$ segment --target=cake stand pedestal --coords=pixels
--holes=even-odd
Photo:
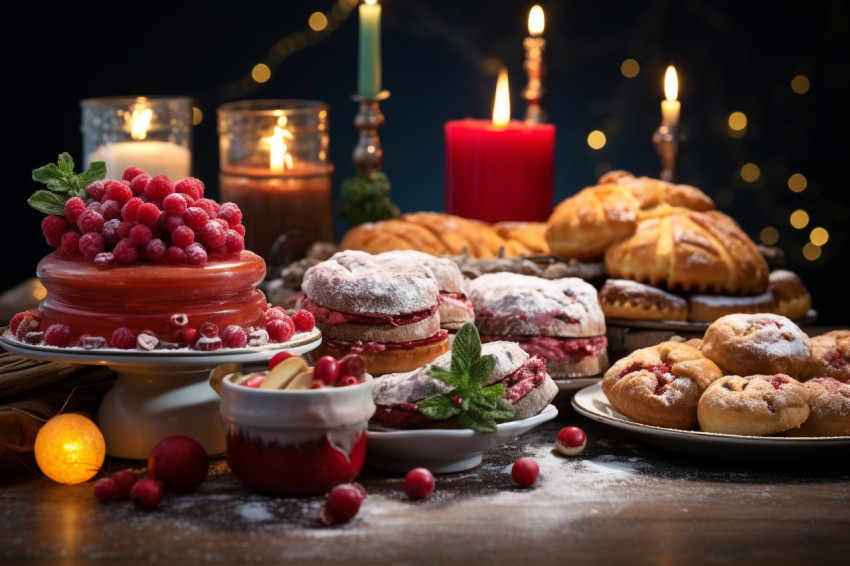
[[[0,337],[0,346],[13,353],[38,360],[91,365],[105,365],[116,373],[116,383],[104,397],[98,410],[97,423],[104,436],[107,456],[145,461],[154,445],[164,438],[174,435],[187,435],[198,441],[211,456],[224,454],[226,450],[224,422],[219,413],[220,397],[210,384],[211,371],[222,364],[265,364],[272,356],[281,351],[288,351],[298,355],[314,349],[321,343],[321,333],[314,331],[297,340],[272,346],[205,352],[183,350],[142,352],[107,349],[87,350],[27,345],[5,336]]]

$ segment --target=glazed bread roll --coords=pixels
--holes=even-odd
[[[610,277],[634,280],[685,292],[740,294],[756,294],[767,290],[768,276],[767,264],[752,241],[729,216],[717,211],[698,212],[675,209],[665,214],[642,220],[633,235],[609,247],[605,253],[605,265]]]
[[[811,355],[802,372],[802,379],[807,379],[819,377],[831,377],[843,382],[850,382],[850,330],[835,330],[810,339]]]
[[[688,185],[676,184],[659,179],[647,177],[636,177],[628,171],[614,170],[603,175],[599,180],[600,184],[613,183],[626,187],[637,199],[641,211],[647,211],[664,204],[674,207],[682,207],[693,210],[702,211],[715,209],[715,204],[711,198],[698,188]]]
[[[791,430],[793,436],[850,436],[850,384],[828,377],[812,378],[802,384],[808,393],[808,400],[810,412],[808,417],[799,428]]]
[[[811,296],[796,273],[782,269],[769,272],[769,289],[773,302],[773,312],[787,317],[793,320],[797,320],[806,316],[811,307]]]
[[[603,285],[599,293],[599,303],[607,319],[626,319],[672,321],[686,321],[688,316],[688,303],[683,297],[669,293],[657,287],[629,280],[617,279],[608,279]]]

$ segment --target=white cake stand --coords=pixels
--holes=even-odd
[[[97,418],[98,425],[105,438],[107,454],[112,457],[139,460],[146,460],[153,446],[163,438],[174,435],[187,435],[201,443],[209,455],[221,455],[226,451],[224,422],[219,413],[219,396],[209,383],[212,370],[221,364],[257,364],[268,361],[277,352],[288,351],[298,355],[314,349],[321,343],[321,333],[315,329],[312,333],[297,334],[290,342],[254,348],[225,349],[209,352],[192,351],[187,349],[144,352],[114,349],[85,350],[78,348],[60,348],[25,344],[9,337],[8,332],[0,337],[0,344],[8,351],[31,359],[78,364],[107,366],[117,374],[116,383],[104,397],[100,405]]]

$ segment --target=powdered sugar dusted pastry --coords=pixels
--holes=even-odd
[[[376,423],[393,428],[406,429],[427,426],[438,426],[438,423],[420,413],[417,403],[431,396],[449,393],[453,387],[430,376],[430,366],[435,365],[448,369],[451,364],[451,351],[436,359],[426,367],[409,372],[388,374],[373,380],[372,395],[377,408],[372,420]],[[482,344],[481,355],[494,355],[497,363],[486,384],[502,383],[506,391],[506,399],[513,405],[515,412],[514,420],[521,420],[537,414],[551,402],[558,393],[558,387],[547,374],[544,361],[538,357],[531,357],[515,343],[503,341]]]
[[[653,286],[625,279],[608,279],[599,292],[599,302],[605,316],[610,319],[615,318],[645,320],[661,320],[682,321],[687,320],[688,312],[688,302],[683,298]]]
[[[774,303],[773,296],[768,290],[757,295],[739,296],[714,294],[710,295],[700,294],[691,295],[689,299],[689,320],[697,322],[712,322],[723,316],[730,314],[742,313],[749,314],[767,312],[773,312]]]
[[[760,436],[781,432],[800,426],[809,416],[808,394],[801,383],[786,375],[778,375],[725,376],[712,383],[699,400],[698,415],[700,429],[706,432],[753,436]]]
[[[638,423],[676,429],[692,429],[697,423],[697,405],[701,395],[711,383],[724,375],[719,367],[701,354],[697,349],[682,343],[667,341],[652,347],[637,350],[612,365],[603,378],[602,389],[614,409]]]
[[[465,288],[466,280],[456,262],[446,257],[437,257],[414,250],[395,250],[374,255],[375,261],[404,261],[413,262],[423,266],[431,271],[438,284],[440,291],[440,303],[438,309],[441,327],[453,330],[459,329],[465,322],[474,322],[474,313],[472,303],[467,299]]]
[[[760,374],[785,374],[796,378],[803,369],[811,354],[809,337],[792,321],[786,317],[769,313],[734,314],[721,317],[709,326],[703,338],[702,353],[729,373],[746,376]]]
[[[323,342],[310,356],[316,358],[328,354],[338,358],[347,353],[358,353],[363,358],[368,372],[375,375],[396,371],[407,371],[421,367],[449,349],[447,330],[441,329],[437,312],[439,303],[439,286],[431,270],[413,262],[401,260],[376,261],[371,254],[351,250],[336,253],[329,260],[308,268],[301,285],[305,295],[301,307],[312,313],[323,336]]]
[[[802,378],[807,379],[817,377],[832,377],[843,382],[850,382],[850,330],[834,330],[811,339],[811,355],[802,373]]]
[[[511,273],[484,274],[468,283],[468,294],[475,310],[477,326],[483,342],[498,340],[515,341],[530,354],[537,354],[546,360],[548,373],[555,379],[597,375],[608,367],[605,318],[599,305],[596,288],[579,278],[566,278],[549,280],[538,277]]]
[[[808,418],[799,428],[791,431],[793,436],[850,436],[850,384],[827,377],[812,378],[802,384],[809,395],[808,400],[810,411]]]
[[[773,301],[773,312],[787,317],[793,320],[797,320],[806,316],[811,307],[811,296],[796,273],[786,270],[781,269],[770,272],[769,277],[769,291],[772,295]]]

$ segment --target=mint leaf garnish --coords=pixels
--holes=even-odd
[[[511,420],[515,415],[514,407],[505,399],[505,388],[501,383],[484,387],[496,364],[496,357],[490,354],[482,356],[480,337],[474,324],[468,322],[461,327],[454,338],[451,361],[449,370],[433,365],[430,369],[430,376],[453,387],[451,391],[442,395],[435,395],[425,399],[419,403],[419,412],[434,420],[443,420],[457,416],[459,426],[484,433],[492,433],[497,431],[497,421]]]
[[[106,178],[106,166],[104,161],[92,162],[87,170],[79,174],[74,173],[74,162],[70,154],[66,152],[59,155],[56,163],[51,163],[32,170],[32,180],[45,184],[47,188],[38,190],[27,200],[28,204],[37,210],[49,215],[64,216],[64,204],[71,198],[76,196],[85,200],[87,198],[86,187],[96,180],[100,180]]]

